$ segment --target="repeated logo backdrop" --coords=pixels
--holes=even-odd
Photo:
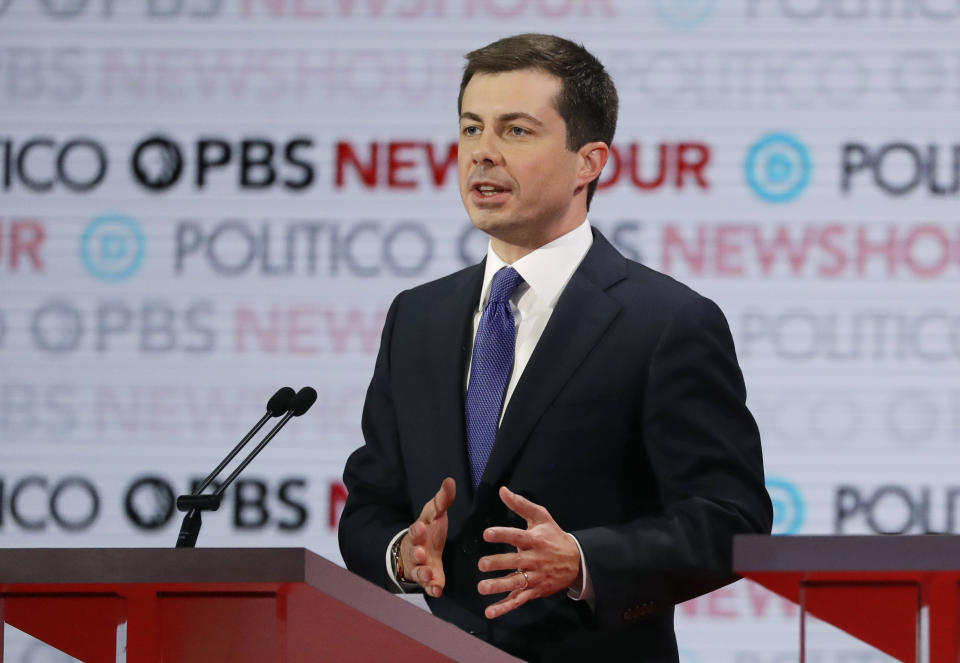
[[[455,101],[463,52],[510,33],[545,30],[580,40],[607,64],[622,94],[621,122],[590,218],[623,253],[684,281],[721,304],[730,322],[763,440],[777,534],[959,532],[960,487],[953,472],[960,443],[960,135],[954,118],[960,106],[960,5],[954,0],[146,0],[0,0],[0,535],[5,546],[173,546],[179,521],[173,497],[193,487],[262,413],[266,400],[280,385],[315,385],[319,401],[308,415],[291,423],[233,487],[220,511],[205,519],[200,546],[306,546],[338,562],[335,527],[346,495],[339,479],[346,455],[361,442],[358,420],[386,309],[396,292],[478,261],[486,240],[468,224],[457,194]],[[789,660],[796,652],[796,609],[754,585],[741,582],[677,609],[684,661],[747,663]],[[823,662],[848,660],[845,645],[818,652]],[[21,660],[46,660],[25,644]]]

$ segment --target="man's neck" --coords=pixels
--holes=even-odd
[[[541,244],[531,247],[521,246],[500,240],[491,236],[491,246],[493,250],[501,260],[510,265],[537,249]]]
[[[585,213],[576,223],[566,223],[549,235],[542,237],[523,238],[519,240],[512,238],[508,240],[491,236],[491,246],[493,250],[506,264],[510,265],[527,255],[579,227],[586,217]]]

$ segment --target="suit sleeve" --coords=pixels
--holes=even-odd
[[[385,552],[394,536],[413,522],[414,517],[406,488],[406,479],[401,455],[397,422],[391,390],[391,339],[402,293],[393,302],[387,314],[373,376],[366,395],[362,418],[362,428],[365,444],[350,455],[346,463],[343,478],[348,491],[348,497],[341,516],[338,534],[341,553],[348,569],[374,583],[394,592],[399,592],[398,586],[389,579],[385,567]]]
[[[642,440],[657,483],[663,514],[614,525],[573,532],[583,549],[595,594],[597,623],[611,629],[714,589],[737,579],[732,570],[732,538],[740,533],[769,533],[773,513],[765,486],[758,428],[745,403],[746,393],[728,325],[720,309],[709,299],[696,296],[681,306],[665,327],[654,351],[641,404]]]

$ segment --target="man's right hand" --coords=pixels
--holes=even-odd
[[[432,499],[425,504],[418,519],[410,527],[401,541],[399,554],[402,558],[405,578],[420,585],[428,595],[435,598],[441,596],[445,583],[445,576],[442,563],[442,555],[448,528],[448,517],[447,512],[455,497],[456,491],[455,479],[448,477],[443,482],[440,489]]]

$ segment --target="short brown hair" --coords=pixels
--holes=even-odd
[[[561,89],[555,103],[558,112],[565,122],[567,148],[574,152],[588,142],[600,141],[610,145],[613,139],[618,115],[618,96],[613,81],[600,62],[580,44],[552,35],[528,33],[504,38],[466,54],[466,61],[458,98],[458,116],[462,110],[462,101],[466,86],[475,74],[501,73],[527,69],[539,69],[560,79]],[[587,203],[588,209],[600,177],[588,184]]]

